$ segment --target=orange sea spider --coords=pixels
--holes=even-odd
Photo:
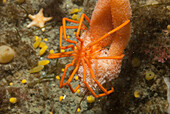
[[[112,60],[110,61],[106,61],[107,65],[108,64],[110,63],[119,64],[115,67],[118,69],[114,75],[118,75],[120,70],[122,58],[124,57],[123,51],[126,45],[130,35],[130,19],[129,21],[130,16],[126,14],[120,14],[121,19],[119,20],[115,17],[116,18],[118,22],[116,24],[114,19],[112,19],[116,12],[111,6],[115,6],[117,8],[125,5],[125,10],[123,9],[122,13],[127,10],[130,15],[130,12],[131,12],[129,6],[130,8],[129,1],[127,0],[98,0],[96,7],[93,13],[91,23],[89,18],[84,14],[81,15],[80,21],[77,21],[66,18],[63,18],[63,24],[60,28],[59,47],[62,49],[67,49],[71,47],[72,51],[65,52],[52,54],[48,55],[48,58],[52,59],[56,58],[69,57],[73,57],[72,63],[66,65],[64,72],[59,85],[60,88],[65,87],[63,86],[68,85],[70,89],[73,93],[77,91],[77,90],[80,86],[87,89],[91,92],[93,96],[97,98],[100,97],[107,95],[113,92],[114,90],[111,81],[114,78],[108,79],[107,77],[103,78],[99,81],[97,77],[99,75],[103,74],[108,71],[101,71],[102,69],[97,67],[99,67],[98,63],[99,65],[99,60]],[[77,41],[75,41],[71,40],[66,37],[66,29],[77,29],[76,37]],[[80,78],[80,83],[74,89],[70,84],[72,80],[76,73],[78,74],[81,79]],[[66,82],[64,82],[65,76],[68,69],[68,68],[72,66],[75,66],[75,68]],[[105,30],[102,30],[100,19],[98,19],[102,15],[105,13],[108,14],[108,17],[102,17],[101,20],[104,18],[109,18],[109,19],[105,21],[106,20],[103,21]],[[104,93],[99,94],[97,95],[94,91],[95,87],[98,86]],[[66,22],[71,22],[79,24],[78,26],[66,26]],[[62,46],[62,42],[63,36],[64,34],[64,40],[69,43],[71,43],[70,45],[66,46]],[[85,19],[86,19],[90,26],[90,31],[83,23],[84,18]],[[111,89],[107,91],[106,82],[107,80],[110,84]],[[103,47],[110,45],[111,45],[109,51],[108,51]],[[80,33],[81,31],[86,31],[81,35]],[[120,50],[115,46],[119,45]],[[97,16],[93,16],[97,11]],[[97,28],[101,28],[97,31],[93,30],[95,29],[99,29]],[[127,35],[123,33],[126,30]],[[111,61],[118,60],[120,61],[113,62]],[[108,22],[112,22],[109,26]],[[124,40],[122,37],[125,37],[125,42]],[[113,22],[114,26],[111,26]],[[103,64],[100,67],[104,67]],[[96,64],[94,65],[92,67],[92,64]],[[105,87],[102,85],[105,84]],[[105,61],[101,61],[104,63]],[[104,34],[100,33],[103,32]],[[100,5],[102,4],[103,6]],[[104,8],[104,13],[103,11]],[[115,51],[118,50],[120,51]],[[104,55],[106,56],[101,56]],[[99,69],[101,70],[96,70]]]

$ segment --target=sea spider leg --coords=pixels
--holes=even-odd
[[[75,89],[74,90],[70,83],[78,69],[80,64],[80,59],[78,59],[77,64],[71,75],[67,81],[68,85],[70,88],[70,89],[74,94],[80,86],[80,85],[79,83]]]
[[[94,74],[90,63],[88,59],[86,58],[84,58],[86,63],[89,68],[91,76],[95,82],[104,93],[104,94],[105,95],[101,94],[95,96],[100,97],[102,95],[103,96],[108,94],[108,92],[96,79]],[[92,89],[89,91],[94,92]]]
[[[71,19],[65,18],[63,18],[63,23],[66,27],[66,21],[74,23],[77,23],[78,25],[79,21],[76,21]],[[89,30],[88,29],[84,24],[82,24],[82,28],[83,26],[85,30]]]
[[[95,98],[98,98],[98,94],[97,96],[94,91],[92,89],[88,84],[86,81],[86,70],[87,70],[84,59],[82,60],[83,70],[84,68],[83,75],[83,81],[87,88],[92,94]]]
[[[72,48],[74,51],[74,45],[71,44],[67,46],[62,46],[62,38],[63,30],[63,26],[60,26],[60,32],[59,43],[59,47],[62,49]],[[77,47],[78,45],[76,41],[69,40],[68,38],[64,37],[65,41],[72,43],[74,43]],[[67,29],[76,29],[79,27],[77,26],[66,26]],[[81,27],[81,29],[85,30],[85,29]]]
[[[50,54],[46,57],[50,59],[58,58],[67,57],[74,56],[76,54],[72,54],[75,52],[73,51],[70,51],[66,52],[58,53]]]
[[[75,23],[79,23],[79,21],[72,20],[67,18],[63,18],[63,26],[64,38],[66,41],[71,43],[76,42],[71,40],[70,40],[66,38],[66,21]],[[86,28],[85,29],[85,30],[89,29],[83,24],[82,23],[82,27]],[[79,49],[79,47],[77,45],[76,47]],[[79,39],[78,38],[78,40],[79,40]],[[76,44],[75,43],[75,45],[76,45]]]
[[[101,94],[97,95],[96,94],[93,90],[88,84],[86,81],[86,70],[87,70],[84,59],[82,60],[83,70],[84,68],[83,75],[83,81],[87,88],[92,94],[95,98],[101,97],[107,95],[106,93]],[[109,95],[112,91],[113,93],[113,87],[112,90],[111,89],[108,93]]]
[[[123,53],[121,56],[115,56],[103,57],[94,57],[96,56],[90,58],[93,59],[121,59],[125,56],[124,55]]]
[[[84,17],[88,22],[90,25],[90,19],[83,13],[81,16],[80,20],[77,31],[76,36],[76,38],[82,43],[83,41],[84,40],[80,39],[79,35],[81,27],[83,23]]]
[[[108,94],[112,93],[114,90],[113,86],[111,82],[109,82],[111,87],[111,90],[108,91],[107,94],[103,93],[98,95],[98,97],[106,96]],[[106,89],[107,89],[107,88],[106,87]]]
[[[66,72],[69,67],[74,65],[76,60],[77,59],[73,59],[72,63],[66,65],[61,79],[59,86],[59,88],[61,88],[68,84],[67,80],[64,84],[63,82],[66,74]]]
[[[97,98],[97,96],[90,86],[87,84],[86,79],[86,70],[87,70],[84,59],[82,59],[82,63],[84,71],[83,72],[83,81],[87,88],[93,95],[94,96]]]
[[[62,49],[66,49],[71,47],[73,50],[74,46],[74,45],[70,44],[72,45],[65,46],[62,46],[62,36],[63,30],[63,26],[60,26],[60,30],[59,43],[59,47]],[[75,42],[74,41],[74,43],[75,43]]]
[[[106,38],[108,38],[106,37],[112,34],[120,29],[130,23],[130,20],[128,20],[124,22],[124,23],[117,27],[112,30],[106,34],[102,36],[102,37],[95,41],[88,44],[84,49],[85,50],[90,47],[93,46],[102,40]]]
[[[75,23],[79,23],[79,21],[72,20],[67,18],[63,18],[63,26],[64,38],[67,42],[74,43],[79,51],[80,49],[76,41],[69,40],[66,36],[66,30],[67,26],[66,25],[66,21]],[[88,29],[83,23],[81,27],[85,30],[89,30]],[[60,32],[60,36],[61,34],[63,32]],[[62,39],[62,38],[63,37],[59,38]],[[79,39],[78,38],[78,40],[79,40]],[[73,47],[72,48],[73,50]]]

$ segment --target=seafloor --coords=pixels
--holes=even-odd
[[[68,87],[59,88],[59,80],[56,79],[56,75],[62,76],[62,68],[72,60],[70,59],[66,59],[50,60],[50,63],[44,67],[45,68],[37,73],[30,74],[30,69],[35,68],[40,60],[45,60],[51,49],[59,53],[59,28],[62,24],[62,17],[72,18],[71,10],[77,8],[82,10],[76,13],[79,17],[83,12],[90,18],[93,10],[95,6],[96,0],[8,0],[4,3],[5,0],[0,0],[0,46],[5,45],[10,46],[16,53],[15,57],[10,63],[4,64],[0,64],[0,114],[47,114],[51,113],[58,114],[70,114],[75,113],[77,107],[83,97],[80,92],[73,94]],[[170,91],[168,83],[170,82],[170,39],[169,35],[170,29],[170,0],[130,0],[132,9],[132,20],[131,18],[132,30],[131,39],[126,49],[121,72],[119,76],[113,83],[115,91],[110,95],[96,99],[93,104],[88,104],[85,98],[80,105],[80,113],[87,114],[161,114],[170,113],[170,107],[168,103],[170,100]],[[37,14],[42,7],[45,17],[53,17],[53,19],[45,24],[45,30],[43,33],[39,27],[26,28],[26,26],[32,21],[28,18],[28,14]],[[40,57],[39,54],[40,49],[34,49],[33,47],[35,36],[41,37],[47,46],[48,48],[44,55]],[[71,40],[75,35],[74,30],[68,30],[67,32]],[[17,102],[13,104],[9,101],[11,97],[17,98]],[[78,82],[73,79],[72,84],[74,87]],[[20,83],[23,79],[27,80],[26,84]],[[64,96],[63,100],[59,102],[59,96]],[[146,76],[146,75],[151,77],[149,81]],[[68,79],[69,73],[65,75]],[[63,42],[65,46],[68,43]]]

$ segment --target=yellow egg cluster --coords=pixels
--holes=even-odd
[[[72,17],[73,20],[75,20],[79,21],[80,19],[79,15],[77,14],[73,14]]]
[[[44,38],[44,41],[47,42],[49,40],[46,38]]]
[[[79,109],[78,107],[77,112],[80,112],[80,108]]]
[[[48,47],[49,46],[46,46],[45,42],[41,41],[43,39],[37,36],[35,38],[35,43],[33,45],[34,49],[38,48],[39,47],[42,49],[39,51],[39,55],[42,56],[46,51]]]
[[[46,45],[45,42],[40,42],[39,47],[42,48]]]
[[[9,103],[15,104],[17,102],[17,98],[13,97],[11,97],[9,101],[11,102]]]
[[[68,34],[67,38],[69,39],[70,37]]]
[[[35,73],[40,71],[45,67],[42,65],[40,65],[35,67],[31,69],[30,68],[30,73]]]
[[[64,70],[66,69],[62,68],[62,72],[64,72]]]
[[[61,54],[62,53],[66,51],[63,49],[60,50]]]
[[[80,78],[77,76],[75,76],[75,80],[78,80]]]
[[[49,64],[50,61],[48,60],[42,60],[38,62],[38,65],[44,65],[42,66]]]
[[[59,99],[59,101],[62,101],[63,100],[63,96],[60,96]]]
[[[70,13],[70,14],[74,14],[82,11],[82,8],[77,9],[79,8],[74,8],[76,9],[72,9]]]
[[[43,46],[39,52],[39,55],[42,56],[45,52],[47,50],[48,46],[44,46],[44,48]]]
[[[26,78],[25,80],[24,78],[21,82],[22,84],[26,84],[27,82]]]
[[[45,42],[41,41],[43,39],[39,38],[41,37],[35,36],[35,40],[34,38],[35,42],[33,45],[34,49],[39,48],[37,47],[41,48],[39,52],[39,55],[42,56],[46,51],[48,47],[49,46],[46,46]],[[45,65],[49,64],[50,61],[48,60],[42,60],[38,62],[38,66],[34,67],[35,68],[30,69],[30,73],[35,73],[41,71],[44,67]],[[47,41],[46,37],[44,40]]]
[[[79,8],[74,8],[76,9],[72,9],[70,13],[72,16],[71,18],[74,20],[75,20],[79,21],[80,19],[80,18],[79,14],[76,14],[82,11],[82,8],[77,9]]]
[[[60,80],[60,78],[57,74],[56,79],[59,80]]]
[[[91,95],[89,96],[87,96],[87,102],[90,103],[94,103],[95,102],[95,98]]]
[[[8,84],[11,86],[13,86],[13,83],[11,82]]]
[[[54,50],[52,48],[50,51],[50,54],[53,54],[54,52]]]
[[[79,89],[75,92],[80,93],[80,90]]]
[[[42,39],[41,38],[36,36],[35,39],[35,44],[34,42],[33,46],[35,50],[39,45]]]

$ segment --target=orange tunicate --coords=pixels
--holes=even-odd
[[[98,1],[95,8],[93,14],[92,12],[92,16],[90,24],[90,30],[83,33],[82,37],[80,38],[84,40],[84,45],[86,45],[100,38],[112,30],[131,18],[131,10],[129,0],[98,0]],[[108,37],[96,44],[96,47],[102,47],[102,48],[110,45],[110,49],[103,49],[100,53],[96,54],[96,56],[101,57],[116,56],[120,56],[123,52],[127,45],[130,37],[131,31],[130,23],[128,23],[128,24],[119,30],[112,34],[108,36]],[[108,82],[112,80],[117,77],[118,77],[119,74],[121,69],[122,59],[92,59],[91,62],[91,66],[95,75],[95,77],[99,82],[102,86],[107,80]],[[87,83],[91,86],[94,91],[98,85],[94,81],[91,76],[90,70],[87,70],[86,75],[86,79]],[[78,76],[81,77],[80,80],[81,87],[86,88],[85,84],[83,82],[83,73],[84,69],[83,66],[80,66],[78,72]],[[85,89],[80,90],[83,92],[84,90]]]
[[[129,0],[98,0],[98,1],[95,8],[93,13],[92,14],[92,18],[90,24],[90,33],[94,40],[96,40],[106,34],[113,29],[117,27],[123,23],[127,20],[131,18],[131,11],[130,4]],[[121,55],[126,47],[130,37],[131,31],[130,22],[129,24],[117,31],[115,32],[117,33],[112,34],[107,38],[103,40],[98,43],[101,47],[105,47],[111,44],[109,51],[109,54],[112,56],[116,56]]]

